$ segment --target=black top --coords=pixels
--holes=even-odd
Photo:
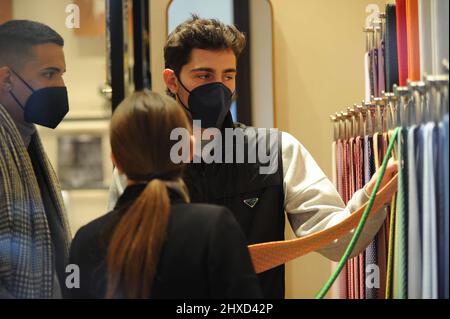
[[[204,204],[185,204],[176,192],[169,190],[171,201],[171,211],[166,240],[160,258],[156,275],[151,289],[152,297],[157,299],[178,298],[262,298],[262,293],[250,259],[244,235],[230,211],[224,207]],[[114,230],[126,210],[143,191],[146,185],[141,184],[127,187],[113,211],[81,228],[77,233],[72,243],[69,263],[78,265],[80,269],[80,288],[73,288],[70,295],[75,298],[104,298],[106,290],[106,257],[108,245]]]
[[[205,203],[223,206],[227,207],[233,214],[244,233],[248,245],[283,240],[285,231],[284,192],[283,186],[284,182],[283,176],[281,132],[262,131],[255,134],[247,134],[245,141],[245,157],[252,152],[260,151],[260,147],[265,144],[265,150],[271,150],[271,158],[276,165],[276,170],[270,174],[263,174],[260,168],[268,166],[256,157],[256,164],[246,160],[243,164],[236,161],[232,163],[189,163],[185,172],[184,180],[188,188],[192,203]],[[259,274],[258,275],[264,298],[271,299],[280,299],[285,297],[285,287],[284,264]],[[255,130],[238,123],[233,125],[230,114],[225,122],[227,128],[231,127],[240,128],[245,132]],[[235,155],[238,149],[235,142],[232,149],[226,147],[227,143],[223,142],[223,157],[230,152]]]

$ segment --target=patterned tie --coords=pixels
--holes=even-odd
[[[338,188],[338,160],[337,156],[338,150],[338,142],[333,140],[331,149],[332,159],[332,181],[337,190]],[[331,289],[331,294],[333,299],[335,298],[339,298],[339,281],[336,281],[333,285]],[[333,262],[331,263],[332,267],[331,266],[332,273],[337,265],[337,263]]]
[[[373,143],[373,136],[365,136],[364,163],[364,183],[367,184],[370,180],[375,171],[375,161]],[[365,250],[365,271],[371,269],[372,267],[377,265],[377,260],[376,237]],[[365,295],[366,299],[377,299],[377,287],[366,286],[365,291]]]
[[[378,88],[380,95],[378,96],[381,96],[381,92],[385,92],[386,91],[385,72],[385,41],[386,40],[382,39],[379,44],[378,50],[379,54],[378,73]]]
[[[256,273],[261,273],[304,255],[318,250],[327,246],[334,242],[336,238],[341,238],[356,228],[362,217],[369,203],[366,203],[341,222],[336,225],[310,235],[290,240],[261,243],[248,246],[249,251]],[[367,218],[372,218],[384,207],[386,202],[392,197],[392,193],[396,191],[398,186],[398,177],[396,175],[379,191],[374,199],[372,208]]]
[[[337,151],[336,155],[337,161],[337,175],[338,191],[343,201],[345,197],[344,182],[345,177],[344,174],[344,140],[338,140],[337,145]],[[344,267],[338,279],[339,285],[339,299],[347,299],[348,296],[347,291],[347,266]]]
[[[386,289],[387,267],[387,263],[388,255],[387,257],[389,238],[389,230],[390,212],[391,208],[388,206],[386,209],[386,219],[384,224],[383,224],[379,233],[379,244],[377,248],[378,252],[380,272],[380,282],[379,299],[386,299]],[[385,156],[389,142],[387,133],[382,133],[381,138],[382,144],[380,162],[380,167],[383,160]]]
[[[364,187],[364,174],[363,151],[363,140],[359,135],[356,139],[355,148],[355,157],[356,179],[356,189],[358,190]],[[359,279],[358,277],[359,287],[359,299],[365,299],[365,270],[364,266],[365,264],[364,251],[358,257]]]
[[[385,224],[385,246],[386,260],[386,264],[387,262],[387,253],[389,237],[389,232],[390,212],[390,207],[388,207],[387,212],[387,214]],[[384,133],[382,134],[383,146],[383,154],[382,158],[384,159],[388,146],[389,142],[389,133]],[[396,148],[396,144],[394,144],[394,145],[393,153],[395,157],[397,152]]]
[[[387,299],[392,299],[392,290],[394,274],[394,233],[395,227],[396,205],[396,194],[392,198],[390,209],[391,207],[390,216],[390,226],[388,246],[387,274],[386,277],[386,290],[385,294]]]
[[[351,277],[349,283],[350,293],[351,299],[359,299],[359,261],[356,256],[348,261],[350,272]],[[349,142],[349,200],[355,192],[356,178],[355,155],[355,139],[350,137]]]
[[[368,53],[368,63],[369,71],[368,69],[369,74],[370,86],[370,90],[369,101],[371,96],[375,95],[374,73],[374,50],[370,50]]]
[[[407,194],[407,175],[405,174],[407,167],[406,145],[407,135],[407,129],[402,129],[401,134],[398,135],[398,167],[399,179],[398,190],[396,208],[395,228],[394,271],[394,278],[393,295],[395,299],[407,299],[407,230],[407,213],[408,209]]]
[[[385,299],[386,284],[386,280],[387,248],[387,244],[386,223],[382,225],[376,237],[377,263],[379,270],[379,281],[380,286],[377,292],[377,299]],[[387,142],[383,134],[376,133],[374,136],[374,145],[375,161],[376,169],[379,169],[384,156],[384,146]]]
[[[372,75],[373,78],[372,79],[374,91],[374,95],[377,97],[379,97],[380,96],[378,75],[379,56],[379,52],[378,48],[374,48],[372,52],[373,52],[372,67],[373,72]]]
[[[337,188],[338,192],[342,198],[344,197],[343,186],[343,144],[342,140],[338,140],[337,142],[336,151],[336,156],[337,176]]]
[[[343,183],[344,195],[343,199],[345,204],[347,204],[350,198],[350,167],[349,163],[350,159],[350,144],[348,140],[344,140],[343,150],[344,148],[343,163],[344,168]],[[347,281],[345,285],[347,288],[347,299],[353,299],[353,274],[352,270],[353,270],[352,264],[349,260],[346,267],[346,277]]]

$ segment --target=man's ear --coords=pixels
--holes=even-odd
[[[190,138],[190,145],[189,162],[191,162],[192,161],[194,156],[195,148],[197,141],[196,143],[196,139],[194,135],[191,135]]]
[[[6,67],[0,67],[0,92],[2,93],[6,93],[10,91],[11,91],[12,87],[11,76],[11,72],[9,68],[5,66]]]
[[[165,83],[167,87],[171,93],[176,94],[178,93],[178,87],[177,78],[174,71],[170,69],[165,69],[163,72],[163,78]]]
[[[124,173],[121,167],[117,162],[115,158],[113,153],[111,151],[111,159],[114,166],[118,171],[119,173],[119,175],[123,175]]]

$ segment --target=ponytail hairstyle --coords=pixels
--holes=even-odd
[[[177,141],[170,141],[170,133],[175,128],[184,128],[191,132],[191,128],[185,112],[175,101],[148,90],[144,90],[135,93],[121,103],[114,113],[111,121],[110,134],[112,152],[117,164],[127,176],[129,180],[144,181],[146,176],[153,176],[143,192],[124,214],[114,231],[107,251],[107,285],[106,298],[149,298],[161,251],[165,240],[170,211],[170,202],[167,186],[176,189],[182,196],[185,201],[189,201],[186,188],[181,178],[185,164],[174,164],[170,158],[170,150]]]

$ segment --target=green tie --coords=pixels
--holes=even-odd
[[[393,267],[394,245],[394,233],[395,227],[396,205],[396,200],[397,198],[395,193],[392,199],[391,205],[390,220],[389,232],[388,251],[387,273],[386,282],[386,299],[392,299],[392,293]]]
[[[389,222],[388,258],[387,263],[386,289],[386,299],[392,299],[392,292],[393,270],[394,244],[395,219],[396,213],[396,205],[397,197],[395,193],[392,198],[390,209]],[[398,160],[398,154],[397,156],[398,151],[397,146],[399,145],[394,145],[393,152],[392,150],[392,155],[395,160]],[[392,140],[393,136],[392,136],[394,131],[390,129],[389,133],[389,140]]]

